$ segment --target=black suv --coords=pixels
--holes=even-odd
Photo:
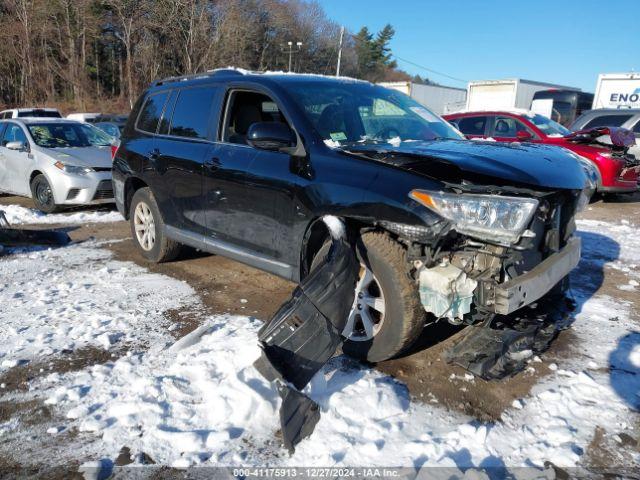
[[[322,217],[329,214],[341,218],[358,249],[362,266],[354,304],[345,333],[345,352],[373,361],[390,358],[409,346],[418,336],[426,322],[444,318],[454,324],[483,322],[507,314],[538,300],[562,280],[580,259],[580,243],[574,236],[574,213],[589,200],[589,184],[583,167],[577,158],[556,147],[467,141],[452,126],[405,95],[363,81],[308,75],[264,74],[219,69],[205,74],[156,81],[138,100],[127,123],[113,166],[115,196],[120,213],[130,221],[134,241],[146,259],[157,263],[174,259],[183,244],[243,262],[293,281],[301,280],[328,251],[330,237]]]

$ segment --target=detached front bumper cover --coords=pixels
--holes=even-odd
[[[53,230],[39,230],[18,228],[11,226],[5,216],[4,212],[0,209],[0,252],[3,247],[28,247],[36,245],[49,246],[63,246],[68,244],[71,240],[67,233]]]
[[[494,302],[489,308],[497,314],[507,315],[538,300],[548,292],[577,266],[580,260],[581,248],[581,240],[577,237],[573,237],[564,248],[546,259],[530,271],[499,285],[494,291]]]

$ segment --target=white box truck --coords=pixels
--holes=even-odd
[[[599,74],[592,109],[611,108],[640,108],[640,73],[621,73]]]
[[[434,113],[439,115],[456,112],[462,110],[466,103],[466,98],[467,92],[465,89],[438,85],[427,85],[404,81],[399,82],[382,82],[378,85],[399,91],[409,96],[426,107]]]
[[[553,89],[558,89],[576,91],[580,91],[580,89],[576,88],[542,82],[533,81],[515,78],[515,79],[494,80],[482,81],[474,81],[469,83],[467,89],[467,95],[466,110],[470,111],[487,110],[506,110],[515,108],[530,109],[534,94],[538,91]]]

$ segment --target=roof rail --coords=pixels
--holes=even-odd
[[[210,78],[219,75],[244,75],[245,71],[229,68],[214,69],[203,72],[194,74],[177,76],[168,77],[163,79],[157,80],[152,83],[152,86],[158,86],[166,84],[197,79]]]

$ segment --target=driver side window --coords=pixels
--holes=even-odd
[[[21,142],[25,145],[28,145],[27,137],[22,129],[19,125],[11,123],[7,127],[2,138],[2,146],[4,147],[10,142]]]
[[[529,132],[528,128],[524,124],[518,120],[514,118],[510,117],[505,117],[497,116],[495,119],[494,132],[494,136],[498,137],[509,138],[517,138],[517,132]]]
[[[274,122],[283,123],[290,127],[284,116],[275,102],[268,96],[261,93],[248,91],[232,91],[228,98],[224,122],[221,133],[221,140],[226,143],[230,143],[242,145],[247,145],[247,134],[249,129],[254,123],[267,122]]]

